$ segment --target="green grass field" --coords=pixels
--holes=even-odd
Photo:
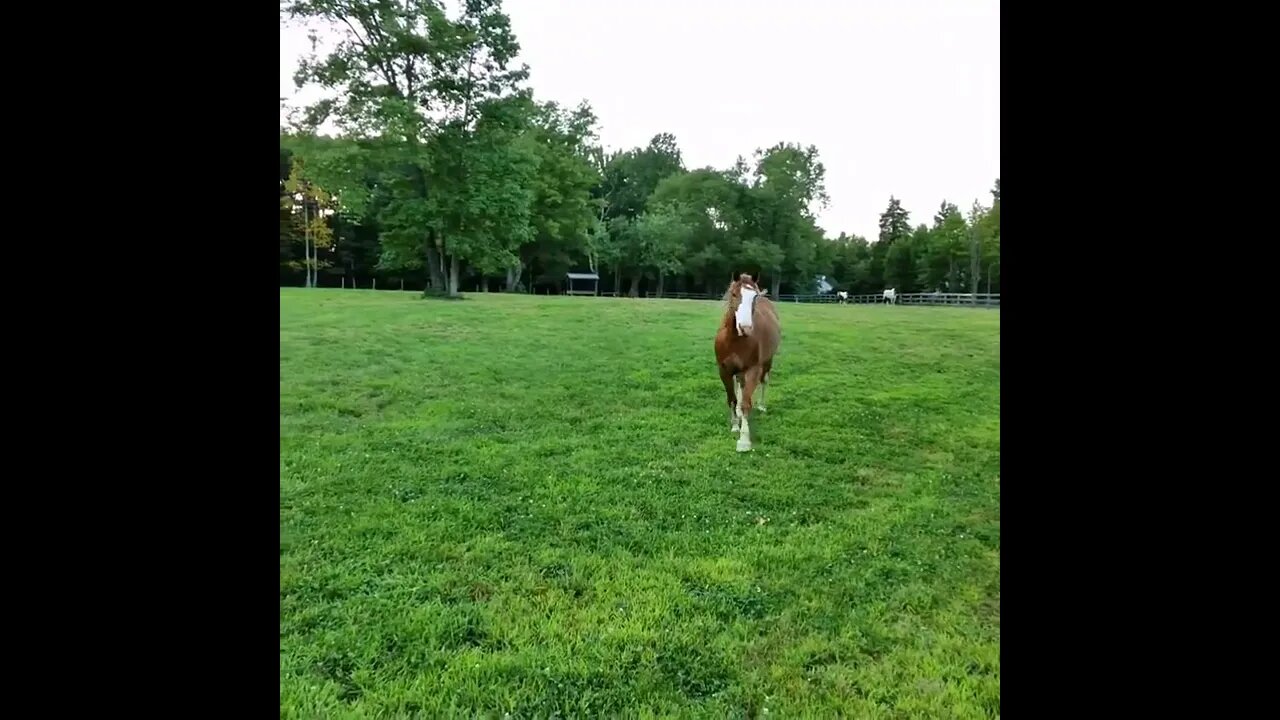
[[[713,302],[479,295],[457,302],[419,299],[414,293],[281,289],[280,715],[285,718],[486,717],[998,717],[1000,701],[999,312],[956,308],[779,305],[784,334],[768,398],[769,413],[753,417],[754,453],[736,454],[711,345],[721,306]]]

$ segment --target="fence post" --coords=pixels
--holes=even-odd
[[[376,276],[375,276],[372,281],[372,289],[375,290],[376,290]]]
[[[342,289],[345,289],[345,276],[346,275],[342,276]]]

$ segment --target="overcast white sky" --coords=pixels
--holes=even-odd
[[[782,141],[816,145],[825,166],[830,206],[820,214],[820,224],[832,238],[843,230],[876,240],[878,218],[893,193],[911,213],[911,223],[928,222],[944,198],[967,210],[976,198],[987,206],[1000,163],[1000,0],[648,0],[505,0],[504,5],[530,68],[535,97],[571,106],[586,98],[599,116],[599,138],[611,150],[643,145],[658,132],[674,133],[688,167],[728,167],[737,157]],[[294,103],[319,97],[314,91],[297,94],[292,79],[297,57],[308,49],[305,29],[281,26],[281,96]]]

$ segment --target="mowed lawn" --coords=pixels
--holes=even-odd
[[[779,304],[784,333],[765,413],[754,418],[755,452],[736,454],[711,346],[722,305],[711,302],[470,294],[464,302],[421,300],[415,293],[281,289],[280,715],[287,718],[437,717],[997,717],[1000,701],[999,312],[980,309]]]

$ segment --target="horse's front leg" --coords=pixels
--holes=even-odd
[[[771,361],[764,364],[759,387],[759,399],[756,405],[759,411],[763,413],[767,412],[766,403],[766,393],[769,382],[769,378],[771,371]]]
[[[720,375],[726,392],[730,427],[730,431],[736,433],[739,426],[736,409],[740,396],[740,389],[733,371],[721,365],[720,370]]]
[[[761,368],[757,366],[751,368],[744,373],[744,380],[740,398],[737,408],[738,417],[740,422],[740,430],[736,448],[738,452],[746,452],[752,449],[749,420],[753,404],[752,397],[761,376]]]
[[[743,401],[743,393],[742,378],[741,373],[733,376],[735,402],[733,409],[733,416],[731,420],[731,432],[736,433],[740,432],[741,426],[741,409]]]

